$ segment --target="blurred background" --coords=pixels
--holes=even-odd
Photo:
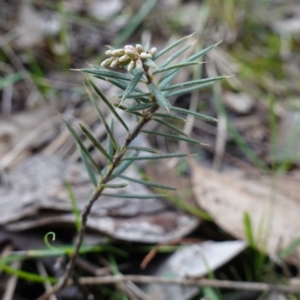
[[[0,234],[0,243],[13,240],[18,249],[25,249],[17,232],[32,241],[49,230],[55,217],[58,228],[64,227],[61,238],[70,242],[74,229],[70,229],[73,220],[64,216],[71,209],[67,204],[68,195],[64,188],[64,176],[68,176],[75,187],[86,180],[77,169],[70,173],[51,167],[66,164],[77,165],[80,159],[75,143],[58,114],[77,124],[81,119],[105,145],[105,130],[89,102],[83,84],[84,78],[80,72],[72,71],[93,64],[100,64],[108,45],[118,48],[127,44],[148,43],[160,49],[179,38],[194,33],[192,40],[194,51],[221,42],[200,61],[206,62],[197,69],[189,67],[177,76],[173,82],[223,75],[235,75],[206,89],[172,99],[172,104],[217,118],[219,122],[215,124],[188,117],[188,122],[179,125],[187,134],[210,146],[190,147],[188,151],[197,154],[197,164],[193,167],[184,159],[169,160],[162,164],[140,165],[137,176],[159,180],[179,187],[180,192],[170,196],[168,207],[150,208],[151,212],[163,210],[174,211],[170,223],[186,214],[190,219],[183,231],[168,224],[166,231],[181,239],[189,235],[203,240],[226,241],[247,241],[251,247],[242,259],[242,263],[235,261],[223,270],[230,278],[265,281],[298,276],[299,261],[289,256],[296,251],[299,241],[300,224],[298,224],[300,191],[299,185],[300,125],[300,4],[298,0],[159,0],[132,1],[110,0],[63,0],[57,1],[27,0],[0,0],[0,199],[0,206],[5,212],[0,220],[5,232]],[[132,238],[123,232],[116,234],[100,224],[91,226],[98,234],[89,236],[94,243],[99,242],[99,231],[118,241],[155,244],[172,240],[172,236],[158,236],[148,241],[143,233]],[[186,145],[171,142],[161,137],[151,138],[144,136],[137,141],[138,145],[156,147],[162,152],[186,151]],[[292,273],[266,270],[271,257],[292,244],[288,252],[280,252],[286,263],[291,264]],[[144,210],[135,206],[135,213],[111,209],[106,215],[120,218],[136,216],[143,217]],[[119,91],[102,81],[96,83],[114,100]],[[238,252],[235,247],[218,266],[222,265],[244,249],[246,245],[242,244]],[[99,164],[104,165],[105,161],[85,142]],[[75,198],[84,195],[87,189],[75,191]],[[27,196],[17,205],[15,200],[21,193]],[[44,195],[49,180],[54,189]],[[32,197],[32,189],[42,190],[39,196]],[[32,242],[27,245],[28,249],[42,245]],[[122,130],[115,127],[120,138],[124,137]],[[131,119],[124,114],[124,119],[130,123]],[[51,163],[42,157],[52,157]],[[33,181],[39,186],[30,187]],[[240,271],[240,265],[245,266],[245,270]],[[14,187],[20,179],[20,187]],[[29,266],[28,270],[33,271],[35,267]],[[259,249],[267,255],[261,256]],[[256,295],[246,299],[256,299]]]

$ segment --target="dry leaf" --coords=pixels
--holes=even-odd
[[[194,190],[199,205],[210,213],[218,225],[234,236],[241,239],[245,239],[245,235],[243,217],[247,211],[250,215],[253,226],[253,232],[258,246],[262,248],[270,254],[276,254],[279,250],[286,246],[299,237],[300,227],[299,217],[300,213],[300,206],[299,199],[294,199],[287,196],[278,190],[278,186],[275,179],[269,181],[269,185],[266,178],[258,176],[252,178],[241,171],[238,174],[233,172],[219,173],[209,170],[195,164],[191,164]]]

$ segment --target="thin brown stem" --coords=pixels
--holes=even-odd
[[[87,220],[93,205],[99,198],[105,187],[102,185],[108,182],[111,178],[112,173],[119,164],[126,153],[128,147],[133,140],[137,137],[141,130],[151,119],[153,113],[160,107],[156,104],[155,106],[147,110],[143,113],[141,118],[139,122],[131,133],[127,137],[124,144],[121,148],[114,156],[112,163],[110,164],[106,173],[100,180],[98,185],[95,189],[91,197],[86,205],[83,210],[81,217],[81,226],[76,239],[75,244],[75,248],[73,253],[70,257],[70,259],[64,274],[61,278],[58,283],[53,286],[52,289],[44,293],[38,300],[45,300],[62,289],[67,285],[68,279],[72,277],[76,259],[79,254],[80,249],[82,245],[86,229]],[[148,69],[145,69],[145,74],[150,84],[151,82],[151,77],[148,72]]]

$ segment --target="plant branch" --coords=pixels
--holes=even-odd
[[[74,271],[75,262],[84,239],[88,217],[92,208],[93,204],[98,200],[102,193],[105,188],[103,185],[110,181],[112,174],[114,170],[119,164],[126,153],[128,147],[131,143],[138,135],[143,127],[152,119],[152,115],[159,107],[157,104],[153,107],[152,107],[144,112],[140,120],[133,130],[127,137],[124,144],[121,148],[114,156],[113,161],[109,165],[109,167],[106,173],[100,180],[98,184],[88,202],[84,208],[81,217],[81,226],[76,239],[74,252],[71,256],[65,272],[57,284],[56,284],[48,291],[43,294],[38,300],[46,300],[52,295],[56,293],[67,285],[68,279],[72,277],[73,269]],[[148,80],[152,80],[150,76],[147,68],[146,76]],[[153,101],[155,100],[153,97]]]

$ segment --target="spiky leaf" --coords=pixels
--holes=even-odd
[[[137,195],[131,194],[112,194],[102,193],[101,195],[110,197],[121,198],[138,199],[146,199],[161,198],[165,196],[164,194],[159,194],[147,195],[143,195],[135,194]]]
[[[140,131],[142,132],[158,136],[161,136],[172,139],[184,141],[191,143],[202,144],[202,143],[197,140],[186,137],[181,136],[177,135],[170,134],[158,132],[145,130]]]
[[[206,121],[217,122],[218,120],[212,117],[205,115],[189,110],[177,107],[172,106],[170,109],[173,111],[175,111],[185,114],[189,114],[194,116],[198,118]]]
[[[173,153],[169,154],[156,155],[148,156],[143,156],[129,157],[123,158],[123,161],[128,161],[145,160],[151,160],[162,159],[171,158],[186,157],[190,155],[188,154],[176,153]]]
[[[160,106],[165,108],[168,112],[171,106],[170,102],[166,99],[161,91],[152,83],[148,85],[150,91],[154,96],[157,102]]]
[[[142,76],[143,76],[143,72],[138,72],[133,78],[129,84],[128,85],[122,97],[121,104],[127,97],[128,99],[128,95],[132,92],[133,92],[135,88],[139,82]]]

